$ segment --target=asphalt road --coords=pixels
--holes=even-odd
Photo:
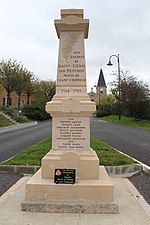
[[[16,130],[5,133],[1,133],[0,136],[0,162],[4,161],[4,160],[8,159],[22,150],[42,140],[47,137],[51,136],[51,120],[43,122],[41,122],[34,126],[33,126],[26,128]]]
[[[149,131],[145,131],[141,129],[131,127],[114,123],[103,121],[93,118],[91,118],[91,135],[93,135],[102,140],[106,142],[117,149],[131,156],[149,166],[150,166],[150,133]]]
[[[150,132],[135,128],[124,125],[117,124],[109,122],[102,121],[91,117],[91,134],[102,140],[103,140],[117,149],[125,153],[146,164],[150,166]],[[31,127],[5,133],[0,133],[0,162],[5,160],[11,157],[22,150],[26,148],[51,135],[51,121],[45,121],[47,122],[38,123],[38,125]]]

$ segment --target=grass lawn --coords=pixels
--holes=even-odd
[[[41,165],[41,160],[44,155],[51,149],[52,142],[52,138],[50,137],[24,150],[9,160],[1,164],[10,165],[37,165],[37,166]],[[130,158],[121,154],[109,145],[101,141],[94,137],[91,137],[91,147],[95,150],[97,154],[100,159],[100,164],[105,166],[109,166],[114,165],[112,166],[125,165],[137,163]]]
[[[11,122],[1,115],[0,116],[0,127],[8,126],[13,125],[16,123]]]
[[[103,120],[117,123],[124,124],[126,125],[135,127],[149,130],[150,132],[150,120],[142,120],[136,121],[135,119],[127,117],[121,116],[121,120],[119,122],[118,116],[114,115],[110,115],[112,116],[108,116],[99,118],[101,120]]]

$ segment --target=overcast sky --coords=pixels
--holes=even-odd
[[[56,80],[59,40],[58,40],[54,26],[54,19],[60,19],[60,9],[75,8],[79,8],[84,9],[84,18],[90,19],[89,37],[85,42],[85,47],[87,74],[87,80],[88,92],[97,82],[101,66],[102,67],[107,85],[113,78],[111,72],[117,70],[117,61],[115,57],[111,61],[115,64],[111,67],[106,66],[109,56],[113,54],[120,54],[120,59],[121,69],[130,71],[132,75],[136,75],[138,79],[150,83],[150,4],[150,0],[0,0],[0,59],[14,59],[22,63],[27,69],[31,71],[40,78],[44,80],[51,79]]]

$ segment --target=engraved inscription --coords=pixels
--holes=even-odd
[[[65,118],[58,121],[56,128],[56,135],[55,139],[57,144],[57,148],[60,149],[82,149],[86,146],[84,146],[86,139],[86,128],[84,123],[82,119],[80,118],[75,118],[71,117],[69,118]]]
[[[75,85],[82,86],[86,86],[86,71],[85,62],[84,49],[82,43],[83,37],[83,33],[81,32],[62,32],[62,39],[60,43],[60,54],[58,63],[57,74],[58,72],[57,81],[57,85],[62,86],[77,86]]]

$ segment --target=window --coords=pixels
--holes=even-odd
[[[6,98],[3,98],[3,106],[6,106]]]
[[[3,106],[7,106],[7,97],[6,97],[4,98],[3,99]],[[10,107],[12,104],[12,98],[10,98]]]

